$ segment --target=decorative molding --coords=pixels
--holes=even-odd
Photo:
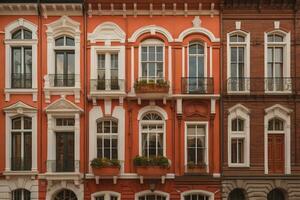
[[[237,21],[236,20],[235,25],[236,30],[240,30],[241,28],[241,21]]]
[[[93,43],[100,41],[101,42],[109,42],[107,43],[116,42],[125,43],[126,37],[126,35],[124,31],[116,24],[112,22],[104,22],[96,27],[93,32],[88,34],[88,40],[90,40],[92,44]]]
[[[46,113],[60,113],[64,114],[73,113],[79,113],[83,112],[83,109],[78,106],[72,102],[64,98],[61,98],[55,101],[51,104],[46,107],[45,110]]]
[[[158,106],[154,105],[154,106],[153,106],[150,105],[146,106],[140,109],[138,113],[137,119],[138,121],[141,120],[142,117],[145,113],[153,111],[158,112],[161,116],[162,114],[163,120],[168,120],[168,115],[166,111],[162,108]]]
[[[170,32],[166,29],[162,27],[154,25],[150,25],[148,26],[144,26],[135,31],[132,35],[128,40],[128,42],[136,42],[137,39],[142,35],[146,33],[150,33],[151,35],[155,35],[156,33],[157,32],[163,35],[167,38],[168,42],[173,42],[174,40]]]
[[[199,16],[195,16],[194,20],[192,22],[194,28],[200,28],[202,23],[202,22]]]
[[[181,200],[182,200],[186,199],[184,197],[187,195],[195,194],[199,194],[203,195],[208,196],[209,199],[207,200],[214,200],[214,193],[208,191],[202,190],[188,190],[186,191],[185,191],[180,194],[181,198]]]
[[[280,21],[274,21],[274,29],[280,29]]]
[[[37,112],[37,108],[31,106],[26,104],[21,101],[18,101],[18,102],[4,108],[3,109],[5,113],[10,113],[21,114],[31,112]]]
[[[160,195],[166,197],[166,200],[170,200],[170,196],[169,193],[164,192],[156,190],[154,191],[147,190],[143,191],[135,193],[135,200],[137,200],[144,195],[150,194],[151,195],[155,194]]]

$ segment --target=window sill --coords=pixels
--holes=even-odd
[[[40,173],[39,178],[49,180],[79,180],[84,176],[79,172],[47,172],[43,174],[41,174]]]
[[[75,97],[75,101],[76,103],[80,103],[80,87],[45,87],[44,89],[45,95],[45,99],[46,103],[50,103],[50,99],[51,95],[74,95]]]
[[[37,90],[38,92],[37,88],[5,88],[4,92],[5,94],[5,101],[10,101],[10,95],[15,94],[32,94],[32,98],[35,103],[37,100]]]
[[[250,166],[246,164],[228,164],[228,167],[231,168],[249,168]]]
[[[34,171],[36,170],[32,171],[5,171],[4,170],[3,175],[6,176],[6,179],[9,179],[11,175],[12,176],[31,176],[32,179],[35,179],[35,176],[38,175],[38,171]]]

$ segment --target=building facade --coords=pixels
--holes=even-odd
[[[3,1],[0,5],[0,48],[1,78],[0,85],[2,93],[0,98],[1,112],[0,122],[1,126],[0,169],[0,199],[26,200],[30,199],[51,200],[73,200],[78,199],[107,200],[134,199],[177,200],[197,199],[214,200],[221,199],[221,183],[220,86],[221,46],[220,5],[218,1],[174,1],[170,2],[102,1],[32,1]],[[167,157],[169,166],[163,174],[151,175],[140,173],[134,163],[137,155],[144,158]],[[119,160],[121,166],[118,175],[96,174],[90,164],[94,158],[106,158],[110,160]]]
[[[298,45],[299,37],[298,1],[254,1],[247,4],[237,1],[225,1],[223,6],[222,19],[222,46],[223,50],[222,65],[222,114],[223,118],[222,131],[222,148],[223,152],[222,171],[222,199],[300,199],[299,187],[299,138],[299,91],[299,61],[298,57],[299,51]]]

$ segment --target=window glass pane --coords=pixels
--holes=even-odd
[[[19,47],[15,47],[13,48],[12,49],[12,55],[13,65],[12,72],[15,73],[21,73],[22,71],[21,66],[22,68],[22,57],[21,48]]]
[[[32,129],[32,119],[28,117],[24,117],[24,129]]]
[[[231,130],[233,131],[237,131],[237,119],[233,119],[231,123]]]
[[[94,199],[96,200],[105,200],[104,195],[100,196],[99,196]]]
[[[231,47],[231,63],[237,63],[237,55],[238,51],[237,53],[237,47]]]
[[[149,68],[149,72],[147,73],[149,73],[149,77],[153,78],[156,77],[155,64],[156,63],[150,63],[148,64]]]
[[[56,74],[64,74],[64,63],[65,61],[64,54],[60,52],[56,52]]]
[[[268,42],[274,42],[274,35],[270,34],[269,36],[268,34],[268,40],[267,38]]]
[[[32,70],[32,49],[30,48],[25,48],[24,51],[25,59],[24,57],[25,63],[25,73],[27,74],[31,74]]]
[[[193,44],[189,46],[189,54],[196,54],[197,50],[196,51],[197,47],[196,44]]]
[[[147,65],[149,64],[145,63],[142,63],[142,77],[147,77]]]
[[[148,49],[147,47],[142,47],[142,61],[147,61],[147,57]]]
[[[238,139],[238,162],[240,163],[244,163],[244,140],[242,139]]]
[[[16,31],[12,34],[12,39],[22,39],[22,29],[20,29]]]
[[[283,61],[283,48],[279,47],[276,47],[275,50],[275,57],[274,55],[275,62],[279,62],[282,63]]]
[[[276,34],[275,37],[275,42],[283,42],[283,37],[279,35]]]
[[[75,42],[73,38],[67,37],[66,38],[66,45],[69,46],[75,46]]]
[[[16,130],[17,129],[21,129],[21,119],[23,118],[19,117],[12,120],[12,129]]]
[[[60,37],[56,39],[55,42],[55,46],[64,46],[64,42],[65,38],[64,40],[65,37]]]
[[[231,36],[230,37],[230,42],[237,42],[237,35],[233,35]]]
[[[157,66],[157,72],[156,77],[162,78],[163,76],[163,63],[157,63],[156,66],[157,64],[156,68]]]
[[[196,56],[190,56],[189,59],[189,77],[196,77],[197,71],[197,63]]]
[[[159,61],[163,61],[163,47],[161,46],[157,46],[156,49],[157,53],[156,51],[157,55],[156,60]]]
[[[232,139],[231,142],[231,162],[233,163],[237,163],[237,139]]]
[[[149,49],[149,61],[155,61],[155,46],[150,46],[148,47]]]
[[[197,77],[204,77],[204,57],[202,56],[198,56],[198,72]]]
[[[197,44],[197,54],[199,54],[203,55],[204,53],[204,46],[201,44]]]
[[[238,59],[239,63],[244,63],[244,48],[243,47],[239,47],[238,50],[239,51],[238,54],[239,58]]]
[[[238,38],[238,42],[244,42],[245,40],[245,38],[243,36],[239,35],[236,37]]]
[[[105,67],[105,54],[99,54],[97,55],[98,57],[98,67],[97,65],[98,69],[104,69]]]
[[[24,29],[24,39],[32,39],[32,32],[28,30]]]
[[[75,74],[75,56],[73,52],[71,53],[69,53],[67,54],[68,58],[68,69],[67,73],[70,74]]]
[[[118,69],[118,54],[111,54],[111,68],[114,69]]]

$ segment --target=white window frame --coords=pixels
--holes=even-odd
[[[204,125],[205,127],[205,132],[206,130],[205,137],[205,145],[206,149],[205,156],[206,172],[209,173],[209,149],[210,151],[209,142],[209,122],[205,121],[185,121],[185,128],[184,145],[184,153],[185,157],[184,159],[185,171],[188,171],[187,166],[188,162],[187,161],[187,126],[190,125]]]
[[[6,26],[5,29],[5,41],[4,39],[5,47],[5,91],[4,89],[5,95],[5,101],[10,101],[10,94],[32,94],[32,100],[37,102],[37,46],[38,42],[37,33],[37,25],[29,21],[22,18],[19,18]],[[11,88],[11,81],[12,59],[12,47],[16,47],[18,46],[24,46],[31,47],[32,51],[32,88]],[[30,30],[32,33],[32,39],[12,39],[12,35],[14,31],[20,28],[24,28]]]
[[[244,47],[244,77],[246,78],[250,78],[250,34],[251,33],[240,30],[234,30],[234,31],[227,33],[227,81],[230,77],[231,79],[231,47]],[[227,92],[232,93],[248,93],[250,92],[249,87],[247,88],[248,84],[250,87],[250,80],[245,80],[245,90],[243,91],[235,91],[229,90],[228,81],[227,82]],[[230,37],[234,35],[239,35],[244,37],[245,38],[245,42],[230,42]]]
[[[199,43],[199,44],[203,46],[204,50],[203,59],[204,57],[204,76],[203,78],[207,77],[207,54],[208,56],[207,51],[207,43],[200,40],[193,40],[195,41],[191,41],[188,46],[187,49],[187,77],[189,77],[189,73],[190,67],[189,65],[190,61],[189,63],[190,57],[190,52],[189,54],[190,47],[191,45]],[[199,56],[201,54],[192,54],[195,55]],[[202,78],[200,77],[199,77],[197,78]],[[197,77],[196,75],[195,77]]]
[[[139,197],[141,197],[145,195],[149,195],[153,194],[162,196],[166,197],[166,200],[169,200],[170,198],[170,197],[169,193],[164,192],[155,190],[154,192],[153,192],[149,190],[144,190],[146,191],[140,191],[142,192],[135,193],[135,199],[133,200],[139,200]]]
[[[183,200],[185,199],[183,198],[187,195],[198,194],[206,196],[210,197],[209,198],[209,200],[213,200],[215,199],[214,197],[214,193],[208,191],[202,190],[187,190],[189,191],[182,192],[180,196],[181,196],[180,199]]]
[[[290,78],[290,63],[291,57],[290,48],[291,39],[290,32],[286,32],[278,29],[279,30],[274,30],[269,32],[265,32],[264,35],[264,66],[265,64],[264,71],[264,77],[268,79],[268,47],[274,47],[276,46],[283,47],[283,74],[282,78]],[[268,35],[271,34],[277,34],[282,36],[283,38],[283,42],[268,42]],[[274,90],[270,91],[267,88],[267,84],[265,84],[264,89],[265,89],[265,93],[291,93],[293,89],[288,90],[278,91]]]
[[[142,153],[142,134],[141,136],[142,131],[142,127],[143,121],[142,119],[145,114],[151,112],[155,112],[159,114],[162,118],[163,127],[164,131],[163,136],[163,156],[166,156],[166,136],[167,132],[166,131],[166,127],[167,123],[166,123],[168,119],[168,116],[165,110],[158,106],[153,106],[149,105],[151,106],[146,106],[139,110],[137,119],[139,124],[139,154],[141,157]]]
[[[118,200],[121,200],[121,194],[117,192],[111,191],[100,191],[102,192],[98,192],[91,194],[91,200],[96,200],[97,197],[105,195],[104,196],[104,200],[110,200],[111,195],[117,196]]]
[[[166,65],[165,54],[165,46],[164,42],[158,39],[147,39],[141,43],[139,47],[139,66],[138,75],[139,79],[143,78],[142,73],[142,47],[149,46],[161,46],[162,48],[162,54],[163,52],[162,58],[163,62],[162,60],[163,66],[162,64],[163,70],[163,79],[166,80],[165,63]],[[155,77],[155,81],[156,81],[158,77]],[[147,75],[147,79],[148,81],[148,77]]]
[[[250,167],[250,111],[244,106],[240,104],[237,104],[229,109],[228,122],[228,132],[227,130],[228,136],[228,166],[231,167]],[[231,160],[231,154],[232,150],[231,147],[231,143],[233,138],[244,138],[244,163],[232,163]],[[244,120],[244,134],[242,137],[240,134],[232,133],[232,120],[237,119],[235,118],[239,118],[243,120]]]
[[[62,16],[62,17],[55,21],[47,25],[47,32],[46,30],[47,38],[47,74],[44,78],[45,80],[45,85],[44,89],[45,95],[45,99],[46,103],[50,103],[50,96],[53,95],[66,95],[66,94],[75,96],[75,102],[78,103],[80,102],[80,68],[81,62],[80,57],[81,47],[80,42],[81,32],[80,27],[80,23],[66,16]],[[50,87],[49,78],[48,74],[55,74],[55,50],[62,49],[67,50],[68,48],[73,49],[75,53],[74,57],[75,57],[75,87]],[[60,47],[55,47],[55,39],[59,37],[65,35],[74,38],[75,46],[69,47],[64,46]]]
[[[11,135],[12,129],[11,130],[12,124],[12,119],[13,119],[20,116],[30,117],[32,120],[32,131],[31,129],[32,137],[32,158],[31,173],[37,173],[37,109],[21,102],[17,102],[17,103],[11,106],[4,108],[5,116],[5,122],[6,138],[5,140],[6,152],[5,172],[3,173],[11,173],[11,153],[12,155],[11,149],[11,145],[12,139]],[[13,171],[16,173],[19,171]]]
[[[272,132],[272,134],[277,132],[267,130],[269,129],[268,128],[268,123],[270,119],[277,118],[281,119],[284,123],[284,130],[277,133],[278,134],[284,134],[284,141],[285,149],[284,147],[285,157],[285,168],[284,170],[285,174],[291,174],[291,123],[291,119],[290,114],[292,110],[280,105],[281,104],[277,104],[273,106],[265,109],[264,126],[265,127],[264,134],[264,173],[267,174],[269,173],[268,168],[268,134]]]

